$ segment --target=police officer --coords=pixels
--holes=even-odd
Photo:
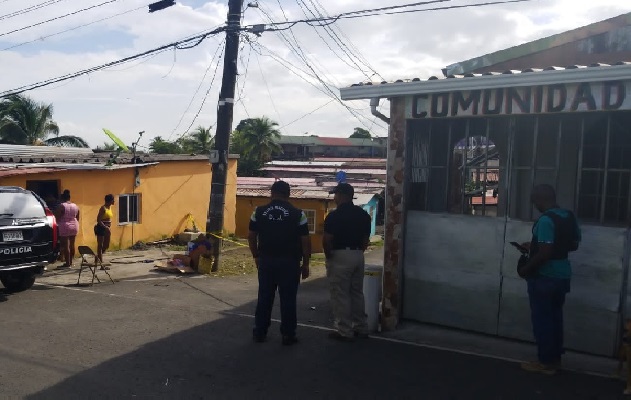
[[[368,338],[367,321],[365,311],[363,290],[364,268],[364,252],[368,247],[371,228],[371,219],[368,213],[360,207],[353,204],[354,189],[350,184],[340,183],[330,192],[335,194],[334,201],[338,207],[325,218],[324,228],[323,245],[326,258],[327,275],[330,286],[331,303],[335,321],[336,330],[328,336],[332,339],[343,341],[353,341],[355,337]]]
[[[281,323],[282,345],[291,345],[297,343],[296,334],[297,321],[296,298],[301,275],[304,280],[309,276],[309,262],[311,249],[307,219],[303,211],[294,207],[289,203],[290,185],[283,181],[276,181],[271,188],[271,203],[257,207],[250,219],[248,242],[250,250],[257,266],[259,284],[258,299],[255,316],[255,326],[253,330],[253,338],[256,343],[264,342],[270,325],[272,309],[276,290],[278,289],[281,305]]]

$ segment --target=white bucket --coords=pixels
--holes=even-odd
[[[369,331],[373,332],[378,330],[379,322],[379,314],[382,291],[383,266],[375,265],[366,265],[364,271],[364,277],[363,290],[365,302],[365,310],[367,317],[367,322]]]

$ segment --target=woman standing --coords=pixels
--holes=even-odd
[[[65,262],[60,268],[68,268],[72,267],[72,263],[75,255],[75,239],[78,232],[79,226],[78,222],[80,213],[77,205],[70,201],[70,190],[64,190],[61,196],[61,204],[56,209],[54,213],[58,224],[58,229],[61,245],[61,252],[64,258]]]
[[[111,225],[113,217],[113,211],[111,207],[115,203],[113,194],[109,194],[105,196],[105,203],[99,210],[97,217],[97,223],[94,228],[95,235],[97,236],[97,241],[98,245],[97,250],[97,258],[101,263],[103,260],[103,254],[109,247],[111,235]],[[109,267],[101,267],[101,269],[109,269]]]

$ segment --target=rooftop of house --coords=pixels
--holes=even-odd
[[[278,143],[282,145],[318,146],[341,147],[384,147],[384,145],[371,139],[353,138],[323,137],[308,136],[281,136]]]
[[[114,164],[133,164],[133,154],[126,152],[115,156],[116,152],[104,151],[100,151],[96,152],[90,149],[82,148],[59,147],[47,146],[32,146],[0,144],[0,163],[61,163],[84,164],[103,164],[115,158]],[[163,162],[168,161],[191,161],[208,160],[209,156],[205,155],[189,154],[155,154],[138,152],[136,155],[136,164],[141,163]],[[238,155],[231,154],[228,158],[235,159],[239,159]]]
[[[579,65],[572,65],[564,67],[551,66],[543,69],[531,68],[520,70],[510,70],[502,72],[489,72],[481,74],[468,73],[461,75],[450,75],[445,78],[433,76],[424,81],[420,78],[406,79],[400,79],[393,82],[384,81],[380,83],[366,82],[355,84],[340,90],[342,100],[350,100],[400,97],[441,92],[446,92],[517,87],[538,86],[542,85],[624,80],[628,80],[631,75],[631,62],[621,61],[612,65],[599,63],[587,66]]]
[[[488,67],[508,61],[524,57],[547,50],[591,37],[604,34],[631,26],[631,13],[627,13],[622,15],[575,29],[498,51],[463,61],[452,64],[444,68],[443,72],[445,76],[460,74],[465,74],[483,68]],[[614,43],[614,48],[621,49],[623,45],[622,43]],[[604,61],[601,57],[600,61]]]

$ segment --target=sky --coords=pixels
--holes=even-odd
[[[244,118],[265,116],[276,122],[282,134],[348,137],[356,126],[367,129],[375,136],[387,136],[386,124],[371,115],[368,101],[339,101],[339,88],[362,82],[442,76],[441,69],[450,64],[631,12],[631,2],[619,0],[534,0],[528,2],[480,7],[374,16],[340,20],[324,28],[301,23],[281,32],[266,31],[259,36],[244,32],[241,37],[233,127]],[[175,6],[150,14],[147,7],[151,0],[0,0],[0,92],[93,67],[150,50],[215,28],[225,23],[228,1],[178,0]],[[146,148],[155,136],[172,141],[199,126],[211,127],[214,132],[223,65],[224,33],[210,36],[191,49],[167,49],[161,53],[24,93],[37,101],[52,105],[60,134],[82,136],[93,148],[108,141],[101,128],[110,129],[129,145],[144,131],[138,147]],[[413,0],[258,0],[258,7],[246,7],[242,21],[244,25],[289,21],[411,3]],[[408,9],[417,9],[481,3],[488,0],[451,0]],[[380,111],[387,115],[389,111],[387,101],[382,101]]]

